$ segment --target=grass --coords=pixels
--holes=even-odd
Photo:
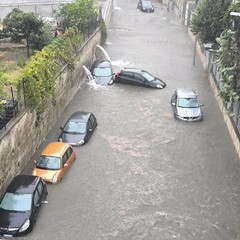
[[[25,48],[11,47],[13,48],[8,48],[0,49],[0,66],[2,71],[7,71],[7,72],[15,69],[18,67],[23,67],[27,59],[27,52],[26,48]]]

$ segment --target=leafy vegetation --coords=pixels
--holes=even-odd
[[[55,39],[51,44],[45,47],[42,51],[38,51],[35,55],[31,57],[30,61],[24,69],[20,77],[19,81],[24,83],[26,97],[28,102],[27,102],[29,106],[36,110],[38,119],[44,110],[45,99],[52,99],[52,103],[55,104],[55,76],[61,69],[66,63],[70,69],[74,69],[75,63],[77,59],[76,53],[83,40],[82,36],[81,36],[76,28],[69,28],[64,35],[60,37]]]
[[[221,74],[221,79],[222,85],[220,90],[220,94],[219,94],[225,103],[228,109],[230,114],[234,114],[233,113],[234,102],[240,101],[240,86],[239,88],[240,80],[240,17],[235,17],[230,15],[231,12],[240,12],[240,2],[239,2],[232,5],[226,13],[224,17],[226,28],[222,33],[220,37],[217,41],[219,45],[219,49],[217,51],[217,62],[219,70]]]
[[[66,29],[73,26],[77,27],[78,30],[84,35],[88,33],[87,31],[95,24],[98,16],[98,12],[96,8],[93,5],[93,0],[75,0],[74,2],[61,5],[60,9],[59,14],[63,19],[61,23],[61,26]]]
[[[27,13],[15,8],[4,18],[3,23],[5,33],[6,33],[11,37],[12,41],[16,42],[20,42],[24,39],[26,42],[27,52],[28,58],[30,55],[30,46],[35,50],[41,50],[45,45],[49,44],[51,40],[49,36],[51,36],[50,28],[46,29],[46,24],[44,24],[43,20],[39,18],[32,13]]]
[[[4,20],[4,31],[11,36],[11,39],[16,42],[20,42],[24,39],[26,42],[28,56],[30,56],[30,49],[35,50],[35,54],[26,62],[23,58],[19,63],[21,68],[14,76],[14,82],[11,76],[10,71],[6,71],[6,68],[2,65],[0,72],[0,94],[4,97],[4,87],[9,83],[14,84],[20,92],[21,86],[24,86],[24,96],[29,106],[36,111],[38,120],[40,120],[41,114],[44,110],[47,99],[51,99],[53,104],[55,103],[56,94],[55,77],[60,71],[64,65],[68,65],[69,70],[74,70],[75,64],[78,59],[77,53],[85,36],[89,34],[89,31],[93,31],[98,25],[98,13],[97,9],[93,7],[93,0],[76,0],[76,1],[62,5],[59,12],[62,19],[61,26],[64,30],[64,34],[58,37],[53,40],[50,30],[42,19],[38,18],[31,13],[25,13],[18,9],[14,9]],[[104,31],[104,42],[106,38],[106,26],[102,21],[102,31]],[[11,73],[15,71],[11,69]],[[0,108],[2,107],[0,101]],[[22,101],[22,99],[17,100]]]
[[[232,1],[230,0],[201,0],[192,17],[191,23],[190,26],[192,32],[197,35],[201,42],[206,43],[213,43],[216,47],[216,38],[220,36],[221,33],[224,29],[224,23],[222,20],[224,13],[226,12]]]

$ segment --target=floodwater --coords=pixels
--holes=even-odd
[[[198,57],[195,66],[191,65],[193,61],[194,44],[188,35],[186,29],[173,12],[168,12],[166,6],[155,1],[155,13],[143,13],[136,8],[137,2],[133,0],[116,0],[108,33],[107,43],[104,47],[113,62],[115,72],[124,67],[136,67],[144,69],[161,78],[167,83],[167,88],[160,90],[117,84],[95,87],[86,80],[54,127],[36,153],[36,157],[48,142],[56,141],[60,128],[74,111],[81,110],[94,112],[99,124],[90,141],[85,145],[77,149],[77,160],[58,186],[49,185],[48,205],[44,205],[34,230],[26,239],[45,240],[73,239],[86,240],[234,240],[240,239],[239,217],[240,207],[240,164],[239,159],[204,71]],[[195,123],[186,123],[174,119],[170,103],[171,97],[177,87],[192,87],[199,93],[200,100],[203,104],[204,121]],[[31,163],[25,170],[30,174]]]

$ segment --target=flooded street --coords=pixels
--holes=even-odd
[[[74,239],[83,240],[235,240],[240,239],[239,219],[240,203],[239,197],[240,167],[239,159],[201,64],[197,57],[195,66],[191,65],[193,61],[194,44],[187,34],[186,29],[173,12],[168,12],[165,5],[155,2],[155,13],[143,13],[137,9],[137,2],[132,0],[116,0],[108,33],[107,43],[104,47],[112,60],[116,72],[123,67],[134,67],[146,70],[167,82],[167,87],[161,90],[118,84],[107,86],[94,86],[86,80],[37,152],[35,158],[49,142],[56,141],[61,127],[72,113],[80,110],[93,112],[98,120],[98,126],[91,139],[86,145],[76,148],[78,158],[59,185],[49,185],[48,204],[43,207],[33,232],[27,236],[19,239],[49,240]],[[173,92],[180,87],[189,87],[198,91],[200,100],[204,105],[203,110],[204,118],[202,122],[183,122],[174,119],[170,103]],[[29,163],[24,173],[31,173],[33,164]]]

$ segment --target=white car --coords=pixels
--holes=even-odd
[[[173,109],[174,117],[181,120],[186,121],[199,121],[203,120],[203,115],[201,107],[204,105],[200,103],[198,99],[198,95],[194,90],[187,88],[178,88],[173,95],[171,100],[171,104]]]

